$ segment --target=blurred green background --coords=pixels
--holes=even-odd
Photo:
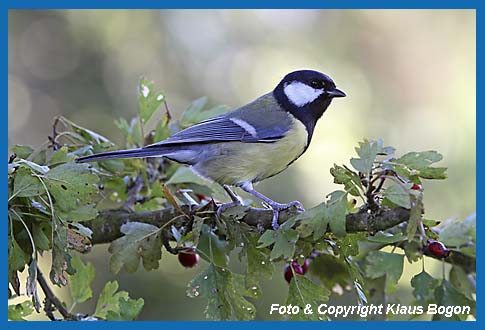
[[[260,184],[259,190],[281,202],[299,199],[309,208],[323,200],[326,194],[336,189],[328,169],[335,163],[347,163],[355,153],[353,147],[363,138],[383,138],[385,143],[396,147],[399,153],[432,149],[440,151],[446,157],[440,166],[448,166],[449,180],[424,185],[426,217],[433,219],[463,218],[475,210],[475,196],[476,24],[474,10],[93,10],[23,10],[9,12],[9,67],[8,144],[40,145],[50,133],[53,116],[62,114],[77,123],[103,134],[116,142],[123,142],[113,121],[121,116],[129,118],[137,114],[137,82],[142,75],[156,82],[166,94],[172,114],[177,118],[193,99],[206,95],[212,104],[226,104],[232,107],[240,106],[273,89],[285,74],[296,69],[308,68],[328,73],[349,97],[334,101],[317,126],[311,145],[307,152],[285,172]],[[132,297],[143,297],[146,301],[141,319],[203,319],[203,300],[185,298],[185,285],[204,266],[203,262],[197,269],[186,270],[171,256],[165,253],[159,270],[148,273],[141,269],[135,274],[123,274],[118,277],[121,289],[129,291]],[[284,303],[287,293],[282,266],[276,269],[274,279],[264,286],[264,297],[256,302],[259,319],[267,319],[271,303]],[[98,246],[86,258],[96,265],[95,296],[106,281],[115,278],[109,272],[107,246]],[[411,298],[410,276],[420,271],[421,264],[406,264],[400,288],[394,295],[404,302]],[[441,264],[426,260],[428,272],[441,274]],[[345,295],[335,300],[346,304],[355,303],[354,295]],[[75,311],[89,312],[92,307],[86,304]],[[47,271],[49,266],[47,257],[43,268]]]

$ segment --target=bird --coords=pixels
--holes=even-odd
[[[245,105],[223,114],[200,122],[176,133],[162,141],[135,149],[111,151],[80,157],[75,160],[80,163],[119,158],[134,158],[163,157],[179,163],[190,165],[194,171],[201,176],[222,185],[231,198],[232,202],[221,204],[218,208],[218,216],[223,210],[242,203],[229,186],[238,187],[262,201],[266,207],[272,210],[272,228],[277,230],[279,211],[295,207],[300,211],[304,211],[303,205],[297,200],[285,204],[276,202],[254,189],[254,184],[271,177],[283,171],[301,156],[308,148],[318,121],[334,99],[346,96],[328,75],[314,70],[299,70],[286,74],[271,92],[265,94]]]

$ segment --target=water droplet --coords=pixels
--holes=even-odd
[[[261,264],[264,265],[265,265],[265,261],[262,261]]]
[[[205,277],[204,275],[204,280],[207,280],[208,278],[207,274]]]
[[[117,193],[116,191],[112,193],[113,197],[117,197],[118,195],[118,191]]]
[[[162,94],[159,94],[157,97],[157,101],[160,101],[164,98]]]
[[[244,245],[243,241],[242,243],[241,241],[240,246],[243,247]]]
[[[223,268],[220,270],[223,272],[225,272],[225,269]]]
[[[250,289],[255,290],[257,290],[257,288],[258,287],[254,286]]]

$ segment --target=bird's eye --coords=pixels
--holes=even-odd
[[[310,85],[312,88],[319,89],[323,88],[323,85],[321,81],[317,80],[312,80],[310,83]]]

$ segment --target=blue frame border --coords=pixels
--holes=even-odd
[[[161,2],[150,0],[129,1],[125,0],[106,0],[102,1],[90,0],[75,0],[71,1],[53,0],[40,1],[31,0],[21,1],[5,0],[0,3],[1,40],[5,50],[1,54],[2,58],[4,77],[2,81],[4,100],[4,109],[1,113],[2,151],[5,157],[8,153],[8,78],[8,21],[8,11],[12,9],[144,9],[193,9],[212,8],[239,9],[286,8],[359,9],[476,9],[476,21],[477,35],[476,46],[477,110],[476,114],[477,142],[477,187],[485,187],[485,175],[478,170],[484,162],[484,158],[479,151],[483,150],[482,139],[483,135],[478,128],[484,121],[485,114],[480,111],[482,103],[482,66],[478,60],[483,52],[482,47],[484,40],[482,29],[483,24],[480,20],[482,13],[480,6],[484,6],[477,0],[333,0],[329,1],[307,0],[292,1],[282,0],[250,0],[244,1],[236,0],[229,2],[220,0],[204,1],[196,1],[192,0],[183,2],[171,0]],[[249,324],[245,322],[168,321],[144,321],[135,323],[129,322],[102,323],[98,322],[71,323],[68,327],[83,328],[97,328],[114,327],[122,329],[129,329],[134,326],[141,326],[153,329],[168,327],[172,329],[200,328],[223,329],[227,327],[234,329],[242,329],[249,326],[259,328],[276,327],[280,330],[294,330],[295,326],[301,329],[312,329],[323,326],[334,328],[346,328],[354,325],[344,321],[324,324],[309,322],[304,322],[254,321]],[[407,330],[409,326],[421,328],[438,329],[442,330],[447,328],[460,329],[478,328],[485,324],[481,319],[482,304],[477,304],[477,322],[417,322],[409,323],[409,321],[379,323],[375,322],[360,322],[358,326],[363,328],[388,327]],[[28,327],[38,329],[62,328],[66,326],[63,322],[7,322],[7,309],[5,305],[0,322],[4,327],[19,329]],[[0,198],[5,213],[7,207],[7,176],[2,176],[1,181]],[[1,253],[3,278],[7,278],[7,248]],[[478,219],[484,212],[484,205],[477,203]],[[477,201],[481,201],[484,188],[477,188]],[[7,232],[6,220],[0,229],[4,238]],[[481,243],[477,243],[480,257],[483,249]],[[484,268],[477,262],[477,274]],[[477,288],[477,295],[483,291],[480,283]],[[478,234],[482,232],[482,227],[478,222],[477,229]]]

